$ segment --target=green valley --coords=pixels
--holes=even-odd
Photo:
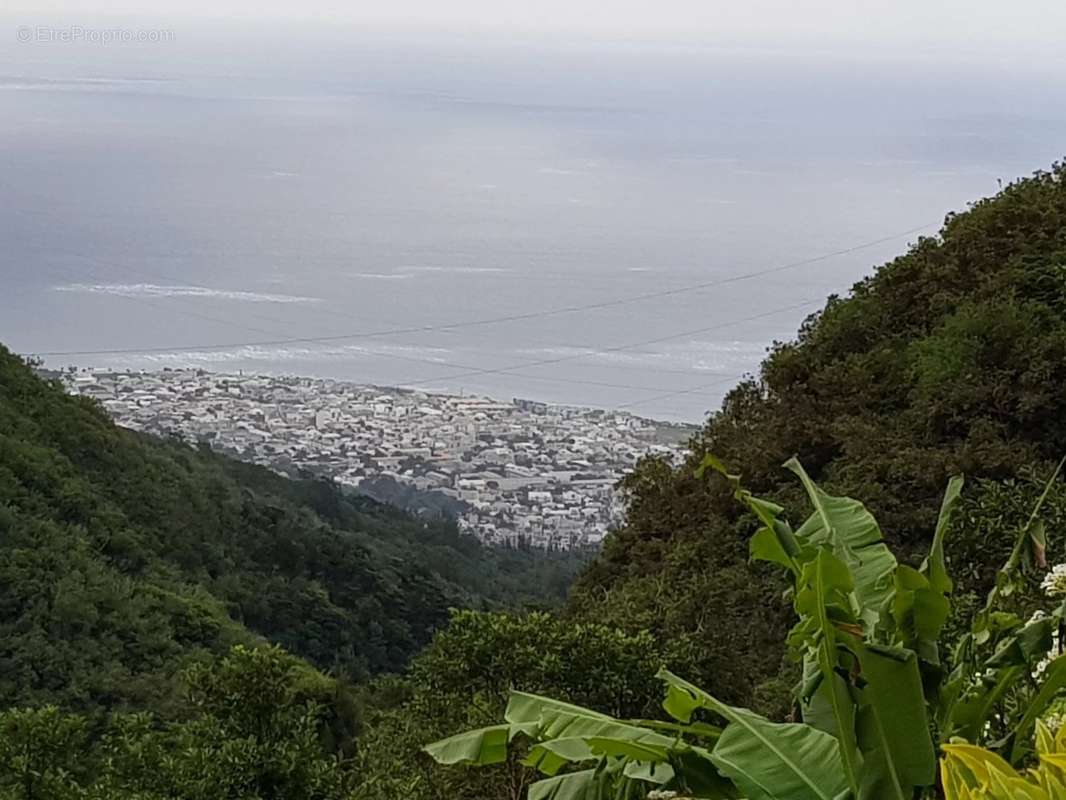
[[[4,349],[0,359],[0,797],[297,800],[590,800],[598,797],[787,800],[998,798],[993,786],[1015,786],[1026,797],[1056,797],[1066,745],[1065,584],[1066,485],[1057,469],[1066,447],[1066,168],[1060,163],[974,204],[808,318],[792,341],[774,343],[758,374],[736,386],[691,440],[684,463],[646,457],[622,482],[628,517],[587,565],[561,554],[486,549],[445,521],[427,521],[320,480],[293,481],[202,449],[117,428],[93,401],[68,396]]]

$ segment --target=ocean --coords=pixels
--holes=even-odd
[[[238,24],[174,26],[172,41],[140,44],[17,42],[12,21],[0,51],[0,342],[23,354],[42,354],[47,366],[176,367],[287,373],[627,410],[665,420],[698,421],[719,406],[723,394],[824,302],[937,228],[944,215],[1060,158],[1066,148],[1066,82],[1043,72],[915,54],[819,52],[686,44],[487,38]]]

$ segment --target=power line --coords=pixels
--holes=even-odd
[[[723,329],[735,325],[768,317],[782,312],[810,306],[819,301],[808,299],[799,303],[774,309],[758,314],[713,325],[628,344],[603,349],[599,351],[604,353],[624,351],[663,342]],[[422,383],[436,383],[487,374],[514,373],[518,370],[547,365],[552,365],[586,358],[586,353],[536,361],[511,367],[484,369],[450,375],[407,382],[399,385],[410,385]]]
[[[661,387],[652,387],[582,379],[530,375],[517,371],[528,366],[537,366],[547,363],[556,363],[561,359],[547,359],[498,368],[498,372],[504,372],[533,381],[579,385],[585,385],[650,392],[658,391]],[[422,363],[434,366],[445,366],[465,370],[460,376],[469,377],[484,374],[482,368],[469,364],[390,353],[364,351],[369,357]],[[117,294],[120,298],[171,311],[188,316],[222,324],[228,324],[271,335],[272,331],[247,327],[233,322],[193,311],[169,307],[142,297],[125,294]],[[76,257],[100,266],[113,268],[130,273],[129,268],[76,253]],[[591,357],[607,351],[587,348],[593,352],[580,353],[565,357],[566,361]],[[690,375],[695,375],[694,370],[658,370],[649,367],[647,371],[659,371]],[[288,321],[255,314],[256,318],[284,325]],[[163,280],[173,279],[154,272],[143,273]],[[691,333],[685,332],[668,338],[678,338]],[[63,277],[72,277],[66,270],[62,270]],[[52,267],[49,271],[58,276],[59,271]],[[637,344],[623,349],[632,349],[643,345]]]
[[[192,347],[142,348],[84,351],[46,351],[37,355],[46,356],[142,354],[269,346],[303,343],[320,343],[357,338],[369,338],[419,332],[441,331],[613,307],[640,301],[707,289],[803,266],[884,243],[932,226],[928,224],[893,235],[799,261],[718,280],[590,304],[551,309],[479,320],[350,334],[312,337],[295,337],[267,341],[221,344]],[[652,387],[524,374],[520,370],[580,360],[601,353],[621,352],[724,328],[810,305],[814,300],[805,301],[747,317],[668,335],[598,350],[495,368],[474,368],[470,365],[382,353],[371,353],[372,356],[451,366],[463,369],[460,373],[401,382],[396,385],[437,383],[493,374],[510,374],[531,380],[604,386],[653,392]],[[629,404],[640,405],[675,396],[698,393],[742,376],[730,376],[701,386],[667,392]],[[195,316],[226,324],[232,323],[191,312]],[[341,312],[334,312],[338,316],[349,316]],[[270,320],[290,325],[287,321]]]
[[[488,374],[512,374],[517,377],[543,382],[599,386],[608,388],[629,389],[645,392],[658,391],[659,387],[650,387],[590,380],[531,375],[518,371],[527,368],[578,360],[602,353],[636,349],[648,345],[731,326],[747,320],[738,321],[692,330],[654,339],[606,349],[593,349],[593,353],[578,353],[567,356],[545,359],[497,368],[481,368],[461,363],[388,353],[366,353],[372,357],[409,361],[437,366],[448,366],[465,370],[457,375],[407,381],[402,381],[397,385],[405,385],[473,377]],[[229,324],[224,320],[195,312],[170,308],[142,297],[120,294],[119,297],[214,322]],[[776,309],[756,317],[766,316],[806,305],[811,301]],[[123,267],[89,257],[79,255],[78,257],[102,266]],[[262,319],[284,323],[284,320],[276,320],[260,315],[255,315]],[[157,277],[167,281],[171,279],[155,273]],[[694,374],[691,370],[684,374]],[[725,380],[733,380],[732,375]]]
[[[121,299],[139,303],[220,324],[269,335],[278,335],[277,332],[248,326],[232,321],[155,302],[143,297],[126,293],[114,293]],[[119,271],[142,279],[146,275],[162,281],[168,281],[177,286],[178,280],[153,270],[134,269],[117,263],[79,254],[72,253],[68,255],[102,267]],[[472,365],[460,364],[439,360],[407,357],[391,353],[364,351],[366,355],[377,358],[403,360],[474,370],[479,369]],[[625,365],[593,365],[589,367],[619,370],[638,370],[642,372],[660,372],[666,374],[694,375],[697,371],[690,369],[673,369],[658,367],[636,367]],[[276,324],[291,326],[301,323],[256,313],[247,313],[251,317]],[[642,388],[629,385],[611,384],[588,381],[568,380],[568,382],[607,386],[613,388]],[[357,319],[358,315],[316,307],[316,312],[324,312],[351,319]],[[73,277],[67,270],[58,270],[54,266],[45,269],[58,277],[69,279]],[[604,351],[589,346],[590,351],[581,357],[592,357]],[[167,297],[170,303],[181,302],[183,298]],[[546,378],[534,378],[538,380],[551,380]],[[537,360],[525,358],[525,362]]]
[[[381,354],[387,358],[443,366],[448,366],[468,370],[457,377],[472,377],[480,375],[505,373],[531,380],[595,386],[610,388],[629,389],[641,391],[658,391],[660,387],[653,387],[580,379],[530,375],[518,371],[518,370],[541,365],[548,362],[544,361],[508,367],[483,369],[467,364],[395,354]],[[453,379],[447,376],[439,379],[428,379],[424,381],[400,381],[400,386],[411,385],[417,383],[430,383]],[[588,357],[586,353],[568,357],[575,359]],[[559,363],[553,360],[549,363]],[[691,370],[688,374],[694,374]]]
[[[619,410],[627,410],[636,407],[664,400],[683,395],[694,394],[700,394],[712,388],[719,386],[732,380],[739,380],[745,377],[745,374],[733,376],[730,378],[712,382],[688,389],[677,390],[630,402],[616,407]]]
[[[468,370],[460,375],[467,376],[481,375],[487,373],[506,372],[525,379],[558,383],[586,385],[622,389],[650,392],[658,391],[660,387],[654,387],[581,379],[531,375],[517,371],[528,366],[536,366],[545,362],[538,362],[494,369],[484,369],[468,364],[398,354],[369,352],[369,356],[386,358],[438,366],[445,366]],[[588,357],[587,353],[567,358],[581,358]],[[403,386],[414,382],[405,381],[397,385]],[[689,370],[688,375],[695,374]],[[736,376],[727,376],[731,379]]]
[[[576,305],[476,320],[325,336],[288,338],[262,341],[221,343],[195,346],[144,348],[128,348],[37,352],[33,355],[53,357],[136,354],[159,354],[164,353],[319,343],[451,330],[541,318],[565,314],[597,310],[705,290],[801,267],[876,246],[925,229],[939,223],[927,223],[902,232],[817,256],[765,269],[672,289],[634,295],[590,304]]]
[[[599,386],[609,388],[627,389],[645,392],[657,391],[659,387],[651,387],[592,380],[530,375],[519,370],[579,360],[604,353],[620,352],[724,328],[809,305],[815,301],[808,299],[801,302],[745,318],[614,347],[600,349],[590,348],[593,352],[582,352],[574,354],[495,368],[479,368],[469,364],[390,353],[368,352],[369,356],[428,364],[434,366],[447,366],[465,370],[457,374],[430,378],[401,381],[397,385],[431,383],[492,374],[512,374],[517,377],[544,382]],[[196,312],[170,308],[169,310],[195,317],[225,324],[226,321]],[[150,306],[167,309],[164,305],[140,297],[118,295],[124,299],[145,303]],[[714,381],[713,385],[734,379],[738,376],[727,376],[724,380]],[[95,262],[107,266],[103,261],[82,257]],[[682,393],[701,391],[696,387]],[[260,317],[269,321],[269,317]]]
[[[628,344],[599,349],[591,353],[585,352],[495,368],[479,368],[459,363],[397,354],[367,353],[373,357],[380,357],[428,364],[438,366],[450,366],[466,370],[455,374],[399,381],[394,384],[399,387],[415,386],[496,374],[511,374],[517,377],[538,381],[597,386],[644,391],[655,391],[659,388],[579,379],[530,375],[520,371],[531,368],[575,361],[603,353],[621,352],[667,341],[719,330],[771,316],[787,311],[808,307],[821,301],[807,299],[798,303],[773,309],[758,314]],[[680,393],[698,393],[702,390],[700,386],[675,392],[669,392],[668,397]],[[743,376],[727,376],[723,379],[711,383],[711,387]]]

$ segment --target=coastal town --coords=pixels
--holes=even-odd
[[[57,374],[69,393],[95,398],[121,426],[179,438],[270,468],[289,477],[320,476],[371,494],[422,498],[421,508],[448,509],[462,530],[489,544],[564,550],[597,546],[610,528],[623,520],[624,502],[615,484],[645,455],[678,459],[687,430],[622,412],[553,405],[517,399],[507,402],[476,395],[451,395],[364,385],[320,378],[215,373],[202,370],[110,371],[81,369]]]

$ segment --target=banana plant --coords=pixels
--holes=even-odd
[[[1055,629],[1063,628],[1064,608],[1026,625],[996,607],[1001,597],[1010,592],[1026,559],[1037,561],[1045,544],[1036,506],[992,595],[953,655],[954,670],[946,675],[938,641],[950,611],[951,582],[943,546],[962,487],[961,477],[949,481],[928,556],[918,570],[899,563],[884,542],[877,521],[859,501],[823,492],[794,458],[784,465],[801,481],[813,509],[806,521],[794,530],[776,503],[753,496],[721,462],[709,455],[700,470],[720,472],[761,524],[749,543],[751,559],[777,564],[788,573],[797,621],[788,638],[789,651],[803,666],[803,678],[795,693],[803,723],[778,723],[724,703],[664,669],[659,676],[667,686],[664,707],[673,722],[623,721],[545,698],[513,692],[504,724],[467,733],[427,746],[427,752],[440,763],[490,764],[504,760],[517,741],[528,750],[524,763],[546,776],[530,788],[529,800],[584,800],[646,797],[650,789],[703,800],[740,797],[750,800],[910,800],[935,784],[938,742],[960,736],[979,743],[989,730],[989,720],[1053,647]],[[1017,763],[1030,755],[1025,744],[1041,713],[1066,684],[1066,657],[1050,662],[1039,686],[998,742],[986,742],[1006,753],[1005,763]],[[714,719],[721,727],[709,726],[702,717]]]
[[[805,723],[837,740],[838,770],[846,780],[847,796],[864,800],[911,800],[917,788],[935,783],[936,760],[922,674],[939,666],[937,640],[950,611],[946,595],[950,588],[943,557],[943,539],[961,489],[961,478],[949,482],[929,557],[920,571],[899,564],[885,543],[877,521],[859,501],[827,494],[812,481],[795,458],[784,465],[800,479],[814,511],[798,530],[792,531],[779,506],[751,495],[717,458],[708,457],[703,467],[722,473],[733,486],[737,500],[748,506],[762,524],[750,542],[751,558],[786,565],[791,573],[793,604],[798,620],[787,640],[793,656],[803,664],[803,680],[796,693]]]
[[[847,789],[837,766],[838,747],[833,736],[806,725],[773,723],[749,711],[724,704],[664,669],[659,676],[668,687],[664,707],[674,721],[642,724],[614,719],[593,711],[535,695],[512,691],[503,724],[473,731],[428,745],[426,751],[439,763],[485,765],[504,762],[509,745],[519,736],[527,742],[524,763],[547,776],[530,787],[528,800],[588,800],[604,798],[642,798],[655,788],[685,796],[711,799],[776,797],[798,800],[836,800]],[[712,712],[726,721],[724,729],[692,720],[699,709]]]

